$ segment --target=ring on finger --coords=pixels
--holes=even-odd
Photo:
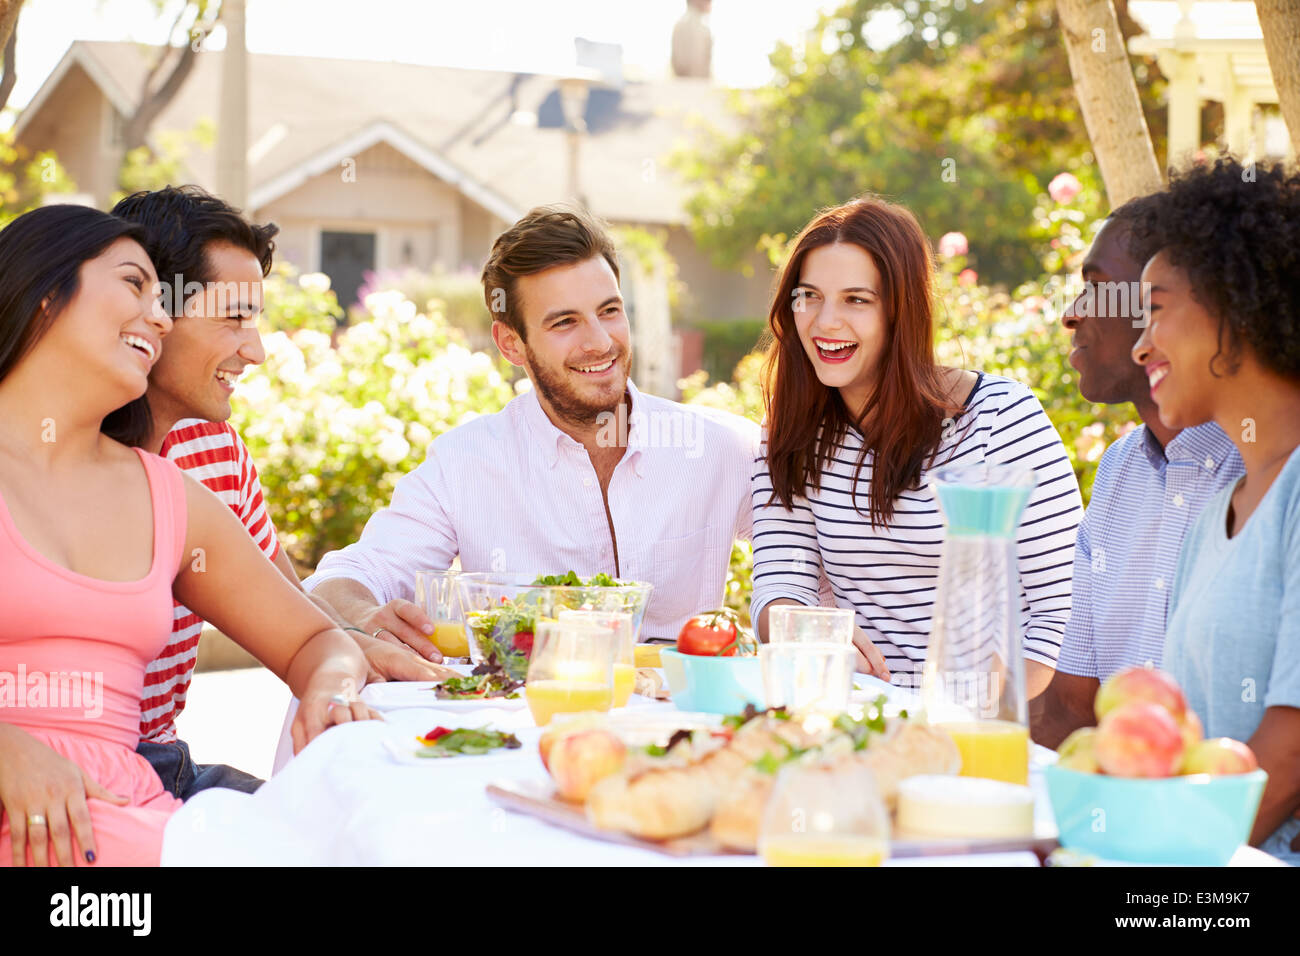
[[[371,635],[373,639],[379,639],[379,634],[386,631],[391,634],[396,638],[396,635],[392,631],[385,627],[381,626],[374,631]]]
[[[329,703],[329,707],[339,706],[348,707],[353,701],[345,694],[340,693],[331,696]]]
[[[27,823],[29,827],[40,826],[45,827],[47,823],[45,816],[38,813],[36,814],[28,814],[27,819]]]

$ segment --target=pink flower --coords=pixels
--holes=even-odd
[[[967,239],[962,232],[953,231],[945,234],[939,239],[938,248],[940,256],[944,258],[950,258],[967,255],[969,248]]]
[[[961,271],[958,276],[959,285],[969,287],[974,286],[978,280],[978,275],[974,269],[966,268]]]
[[[1062,204],[1069,204],[1081,192],[1082,186],[1078,179],[1072,174],[1068,172],[1062,172],[1052,179],[1048,186],[1048,192],[1053,201]]]

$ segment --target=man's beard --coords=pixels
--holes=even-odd
[[[537,389],[541,396],[561,419],[571,424],[584,427],[598,424],[600,415],[615,411],[624,399],[622,393],[603,403],[596,405],[582,399],[566,380],[563,371],[557,374],[540,362],[529,346],[524,342],[525,355]],[[626,353],[621,350],[612,358],[616,368],[621,367]]]

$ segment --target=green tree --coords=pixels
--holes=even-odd
[[[779,45],[770,57],[776,76],[770,85],[732,98],[741,129],[676,154],[674,164],[697,189],[687,202],[693,233],[720,266],[736,266],[755,249],[779,248],[821,208],[871,190],[908,205],[934,237],[955,229],[971,237],[971,262],[985,279],[1013,286],[1038,270],[1032,243],[1024,230],[1048,181],[1062,171],[1074,172],[1096,204],[1089,216],[1102,213],[1100,183],[1075,95],[1053,0],[1002,2],[966,0],[854,0],[819,22],[820,47]],[[1157,101],[1164,86],[1152,63],[1134,60],[1153,136],[1163,139],[1165,117]],[[893,16],[900,38],[880,49],[881,24]]]
[[[0,228],[21,214],[44,204],[47,196],[75,192],[75,187],[52,151],[44,151],[34,154],[15,143],[12,131],[0,132]]]

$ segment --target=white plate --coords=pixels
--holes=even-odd
[[[370,706],[380,711],[414,708],[427,708],[458,711],[490,708],[506,710],[518,710],[528,706],[520,688],[520,697],[514,699],[500,698],[480,698],[453,700],[439,699],[433,689],[437,682],[424,681],[420,682],[389,682],[369,684],[361,692],[362,699]]]

